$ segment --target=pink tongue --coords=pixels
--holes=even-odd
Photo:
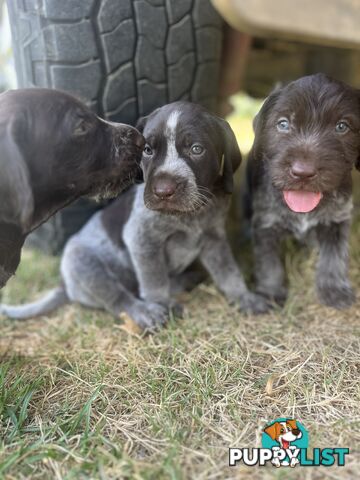
[[[283,449],[285,449],[289,448],[290,442],[283,439],[282,440],[282,445]]]
[[[287,205],[292,211],[299,213],[306,213],[311,211],[315,209],[319,203],[322,197],[322,193],[320,192],[298,191],[291,190],[287,191],[283,191],[284,198]]]

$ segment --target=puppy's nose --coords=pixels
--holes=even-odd
[[[298,436],[300,434],[300,430],[298,429],[292,429],[292,433],[296,436]]]
[[[291,173],[294,177],[299,178],[310,178],[315,176],[316,175],[316,171],[314,167],[311,164],[299,161],[296,161],[292,164],[291,169]]]
[[[160,178],[155,181],[153,185],[153,193],[158,197],[162,199],[171,198],[169,197],[173,196],[176,190],[177,186],[176,182],[170,178]]]

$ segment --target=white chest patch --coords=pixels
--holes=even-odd
[[[318,222],[319,221],[315,218],[311,218],[306,214],[302,214],[297,220],[295,227],[297,231],[301,236],[305,234],[310,229],[315,226]]]

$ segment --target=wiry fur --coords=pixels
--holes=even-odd
[[[354,166],[359,167],[360,143],[360,115],[359,96],[358,91],[321,74],[302,78],[271,94],[265,102],[255,121],[255,141],[249,156],[248,169],[249,188],[252,200],[252,222],[257,290],[266,296],[282,303],[286,298],[285,275],[280,256],[280,242],[285,235],[291,234],[301,240],[314,240],[320,249],[316,279],[319,298],[324,304],[339,308],[350,306],[355,298],[348,279],[348,236],[351,219],[352,203],[351,171]],[[316,209],[308,213],[295,213],[288,208],[283,199],[283,190],[304,190],[322,193],[323,197]],[[310,178],[297,178],[291,173],[292,166],[298,160],[314,169],[314,175]],[[290,131],[285,133],[277,131],[277,121],[284,117],[290,120]],[[345,120],[351,128],[345,134],[335,132],[335,125],[341,120]]]
[[[116,194],[129,185],[138,169],[138,163],[144,140],[137,130],[127,125],[109,123],[100,119],[79,101],[67,94],[58,91],[43,89],[23,89],[0,94],[0,289],[16,270],[20,259],[21,248],[28,233],[45,221],[57,211],[83,195],[106,196]]]
[[[261,312],[267,307],[264,300],[248,291],[240,271],[233,257],[225,232],[225,220],[229,202],[229,192],[232,188],[233,175],[240,163],[241,157],[235,137],[228,124],[197,106],[182,101],[159,109],[139,124],[152,151],[151,155],[143,155],[142,164],[146,184],[134,186],[103,211],[95,215],[79,233],[72,237],[66,246],[61,264],[61,272],[68,300],[95,308],[102,308],[117,316],[122,312],[127,312],[141,328],[152,328],[165,322],[171,308],[175,307],[173,292],[179,290],[179,285],[186,286],[187,269],[198,258],[230,302],[236,302],[244,311]],[[159,197],[154,193],[156,184],[164,176],[176,183],[176,191],[168,198]],[[202,154],[195,156],[190,153],[192,144],[201,144],[204,149]],[[35,310],[25,306],[18,310],[23,318]],[[14,316],[14,307],[3,306],[1,312]]]

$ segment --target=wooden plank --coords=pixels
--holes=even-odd
[[[236,29],[255,36],[282,38],[316,44],[352,48],[360,48],[360,0],[212,0],[213,4],[228,23]]]

